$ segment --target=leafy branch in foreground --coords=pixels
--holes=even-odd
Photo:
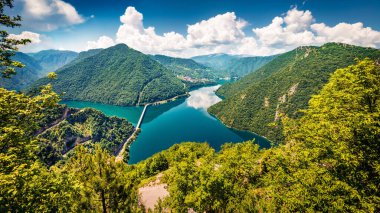
[[[13,61],[12,58],[17,50],[19,45],[24,45],[32,41],[29,39],[18,39],[12,38],[6,30],[0,30],[0,71],[3,78],[10,78],[12,74],[16,74],[15,67],[22,68],[23,64],[17,61]],[[0,0],[0,25],[12,28],[21,26],[20,21],[21,23],[21,17],[17,15],[12,17],[4,14],[4,7],[13,8],[13,0]]]

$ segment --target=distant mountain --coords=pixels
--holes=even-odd
[[[72,62],[76,62],[81,61],[81,60],[92,56],[97,54],[103,50],[104,49],[91,49],[89,50],[80,52],[78,55]],[[70,64],[72,64],[71,62]]]
[[[202,78],[213,79],[217,76],[214,70],[210,68],[198,63],[191,59],[176,58],[162,55],[155,55],[151,57],[160,63],[170,70],[176,75],[183,76],[188,76],[192,78],[198,79]]]
[[[12,75],[10,79],[0,78],[0,87],[3,87],[10,90],[20,90],[36,81],[38,79],[40,71],[42,70],[42,68],[37,61],[33,58],[23,53],[19,52],[17,52],[15,56],[12,57],[13,60],[18,61],[25,65],[25,67],[23,68],[16,68],[17,75]]]
[[[120,44],[100,51],[98,53],[78,61],[74,61],[72,65],[68,64],[63,68],[57,71],[58,79],[52,80],[45,78],[40,79],[32,87],[39,86],[48,83],[52,83],[55,91],[59,93],[64,93],[62,97],[65,100],[78,100],[98,102],[119,105],[136,105],[153,102],[170,98],[185,93],[186,89],[184,85],[174,74],[159,63],[142,53],[130,48],[124,44]]]
[[[32,53],[28,54],[32,57],[40,64],[43,69],[41,73],[42,76],[44,76],[49,72],[53,72],[74,60],[78,55],[78,53],[71,51],[51,50],[44,50],[36,53]]]
[[[313,94],[317,94],[323,86],[327,82],[330,75],[337,69],[345,67],[354,64],[356,58],[362,59],[366,57],[376,60],[380,60],[380,50],[336,43],[328,43],[320,47],[308,46],[310,47],[300,47],[292,51],[283,54],[277,57],[257,71],[250,74],[238,81],[230,84],[225,84],[217,91],[218,95],[224,96],[226,99],[219,103],[209,108],[209,112],[215,115],[228,126],[239,129],[249,130],[264,136],[273,141],[278,142],[283,141],[281,117],[285,115],[292,118],[298,117],[303,114],[298,110],[307,108],[308,102]]]
[[[191,58],[195,61],[199,63],[217,70],[221,73],[230,77],[236,77],[240,78],[258,69],[267,63],[275,58],[277,56],[262,56],[248,57],[235,55],[221,54],[214,54],[210,55],[198,56]]]
[[[247,57],[235,58],[231,60],[227,68],[232,78],[233,77],[241,77],[245,76],[250,73],[257,70],[278,56],[265,56],[263,57]]]
[[[207,55],[197,56],[190,58],[199,63],[209,67],[219,70],[227,70],[227,68],[231,62],[232,59],[240,58],[240,56],[224,54],[210,54],[212,55]]]

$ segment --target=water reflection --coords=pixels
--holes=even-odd
[[[148,123],[152,121],[162,114],[179,105],[185,102],[186,98],[180,98],[180,99],[164,104],[152,106],[149,106],[144,117],[143,124],[144,124]]]
[[[196,90],[190,92],[190,96],[186,101],[187,106],[197,109],[206,109],[215,104],[221,101],[221,100],[216,94],[215,96],[215,91],[222,85],[215,85],[217,86],[206,87]]]

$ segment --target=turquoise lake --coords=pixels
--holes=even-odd
[[[207,108],[222,100],[214,94],[219,85],[204,87],[191,91],[189,97],[180,99],[169,103],[156,106],[149,106],[141,126],[141,132],[135,142],[133,142],[130,148],[130,164],[134,164],[151,156],[156,153],[166,149],[177,143],[190,141],[195,142],[208,142],[212,147],[218,151],[223,144],[227,142],[240,142],[255,139],[262,149],[270,146],[269,142],[265,139],[249,132],[235,130],[227,127],[214,117],[207,112]],[[99,110],[110,116],[115,116],[125,118],[135,126],[144,107],[123,107],[89,102],[77,101],[64,101],[63,103],[71,107],[80,108],[91,107]]]

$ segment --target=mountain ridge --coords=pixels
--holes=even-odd
[[[136,105],[141,98],[142,102],[140,104],[153,102],[170,98],[185,93],[186,90],[180,80],[176,78],[173,74],[162,65],[152,59],[148,56],[131,48],[124,44],[119,44],[112,47],[101,50],[95,54],[74,62],[72,65],[68,64],[63,68],[57,71],[58,79],[52,80],[45,78],[39,80],[33,87],[48,83],[52,83],[55,90],[59,93],[66,92],[62,95],[63,100],[77,100],[90,101],[118,105]]]
[[[375,60],[380,59],[380,50],[372,48],[368,48],[336,43],[328,43],[320,47],[312,46],[300,47],[279,56],[258,70],[250,74],[236,82],[224,85],[216,93],[226,99],[209,108],[209,112],[219,118],[222,122],[231,127],[251,131],[263,136],[276,143],[279,143],[284,140],[282,132],[282,117],[287,116],[291,118],[297,118],[302,115],[301,109],[306,109],[309,101],[312,95],[317,93],[327,81],[330,74],[337,69],[351,65],[355,63],[356,58],[362,59],[368,57]]]

